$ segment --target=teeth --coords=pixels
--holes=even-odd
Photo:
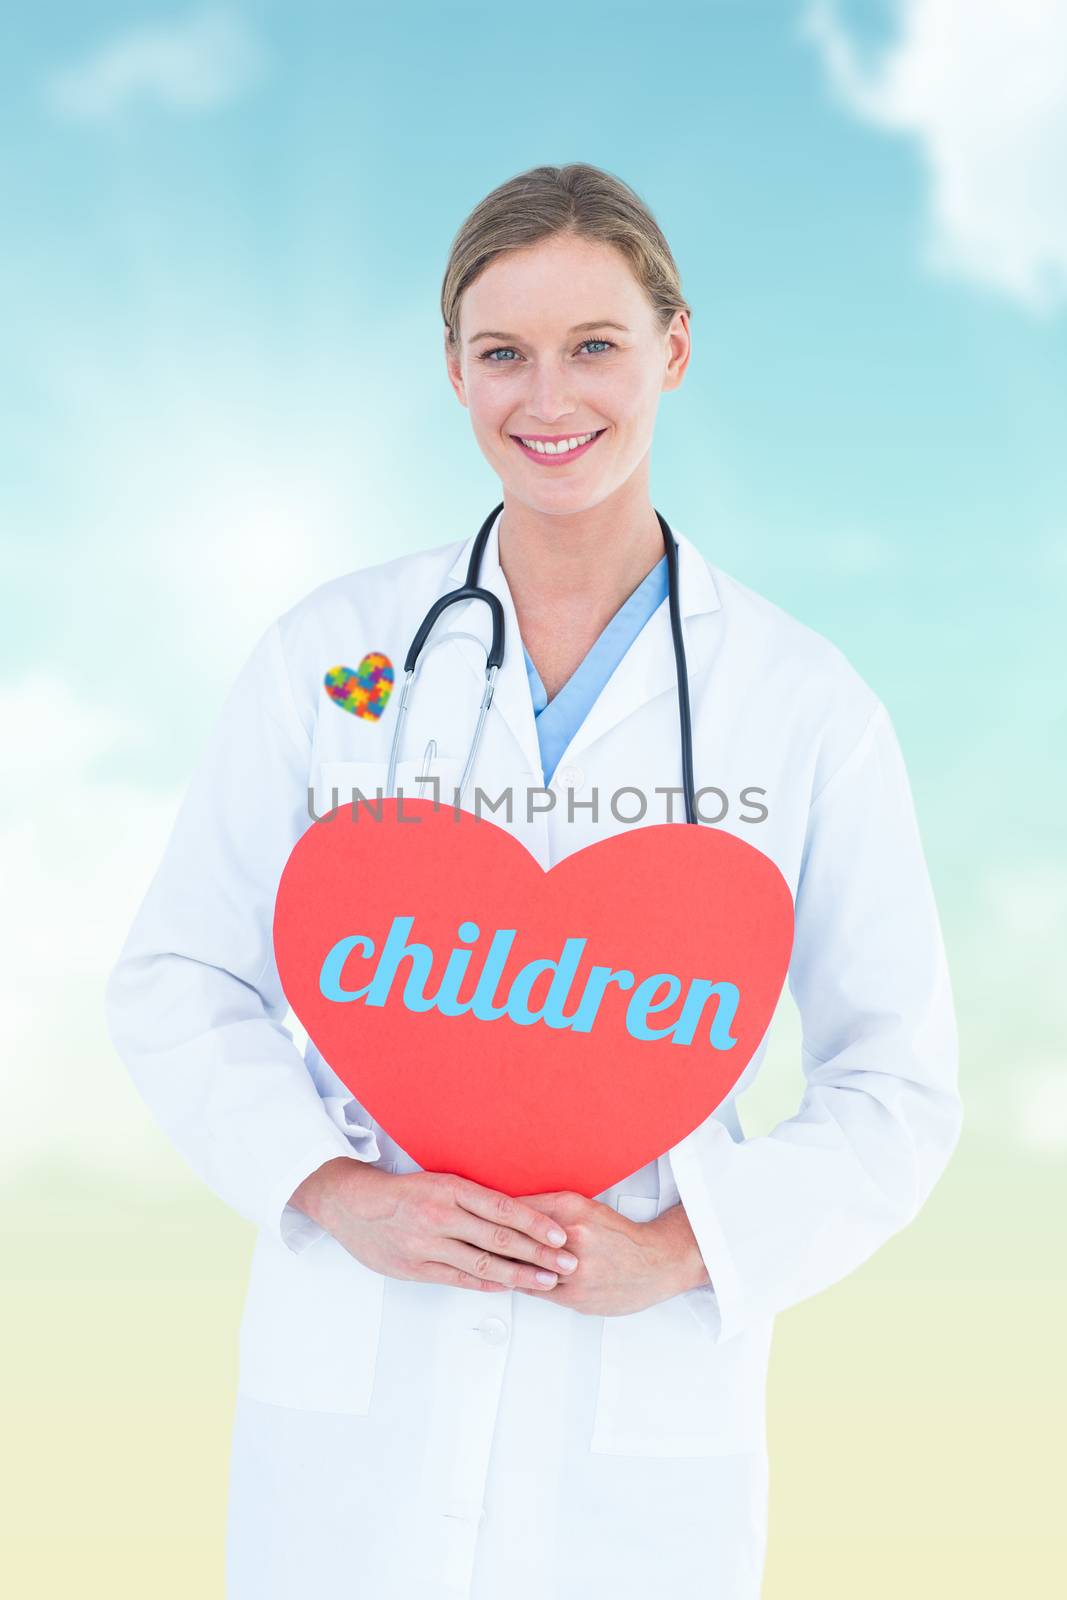
[[[520,440],[526,447],[540,453],[556,455],[566,453],[579,447],[595,437],[595,432],[572,438],[568,440],[562,440],[555,444],[538,441],[524,439]]]

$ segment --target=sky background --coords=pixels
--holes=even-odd
[[[771,1379],[772,1497],[767,1600],[893,1595],[1052,1593],[1066,1564],[1059,1526],[1067,1298],[1061,1266],[1067,1132],[1062,976],[1067,947],[1067,660],[1067,7],[1060,0],[630,3],[544,14],[470,5],[248,4],[217,8],[44,0],[7,18],[0,61],[0,180],[5,218],[0,317],[0,853],[7,1115],[0,1126],[11,1271],[5,1278],[17,1460],[3,1537],[26,1594],[53,1592],[105,1560],[110,1595],[218,1594],[233,1347],[252,1232],[198,1184],[150,1121],[106,1038],[101,988],[164,845],[180,796],[228,686],[268,622],[330,576],[473,533],[500,493],[444,373],[438,295],[452,234],[486,191],[533,164],[586,160],[624,177],[650,205],[670,242],[692,310],[693,357],[682,389],[662,398],[652,465],[653,502],[717,564],[835,641],[888,707],[907,760],[954,976],[967,1126],[954,1162],[920,1218],[850,1279],[779,1319]],[[795,1018],[783,1004],[765,1071],[740,1106],[749,1135],[792,1113],[800,1094]]]

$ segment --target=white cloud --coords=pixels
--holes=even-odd
[[[1036,942],[1043,949],[1054,951],[1058,962],[1067,942],[1067,870],[1051,860],[1036,868],[1021,867],[994,869],[987,874],[983,885],[986,903],[993,921],[1001,936],[1014,942],[1022,940]]]
[[[103,1010],[104,984],[164,850],[187,778],[166,790],[116,773],[151,769],[179,701],[189,692],[207,696],[206,726],[260,630],[310,588],[336,574],[468,531],[439,512],[440,457],[412,482],[411,435],[429,439],[441,407],[427,386],[391,395],[389,380],[367,357],[349,373],[327,349],[321,370],[313,348],[289,385],[224,329],[187,327],[139,344],[136,360],[115,363],[91,342],[73,353],[67,340],[37,352],[41,378],[59,416],[78,419],[78,431],[64,438],[64,476],[86,534],[65,549],[62,582],[81,602],[71,608],[62,657],[69,663],[85,659],[106,689],[93,694],[77,671],[39,667],[0,688],[0,872],[6,915],[0,926],[0,1010],[6,1043],[0,1061],[6,1116],[0,1124],[0,1164],[10,1173],[48,1156],[147,1182],[181,1170],[160,1162],[160,1140],[146,1135],[146,1111],[109,1038]],[[55,604],[56,566],[49,547],[36,545],[40,603]],[[159,676],[146,707],[141,686],[148,670]],[[191,692],[182,679],[186,661],[198,672]],[[300,1046],[305,1035],[292,1017],[287,1024]],[[382,424],[386,415],[404,419],[405,428]]]
[[[1049,858],[1040,862],[994,865],[984,869],[978,881],[979,895],[965,931],[957,932],[951,952],[957,972],[967,972],[967,982],[957,992],[957,1012],[961,1030],[961,1073],[967,1128],[984,1136],[1010,1140],[1032,1151],[1061,1151],[1067,1147],[1067,1051],[1061,1050],[1062,1028],[1063,951],[1067,948],[1067,865]]]
[[[0,689],[0,725],[6,730],[0,788],[0,880],[4,885],[5,916],[0,924],[0,1013],[4,1020],[3,1085],[5,1116],[0,1125],[0,1156],[7,1171],[41,1153],[64,1154],[114,1170],[120,1163],[137,1171],[144,1151],[138,1099],[110,1045],[103,1017],[103,984],[159,860],[176,811],[177,799],[93,775],[93,768],[120,743],[138,733],[125,719],[89,700],[67,680],[37,675]]]
[[[14,801],[19,807],[40,781],[61,781],[64,772],[80,773],[94,758],[131,730],[125,717],[111,709],[85,703],[67,678],[40,669],[14,685],[5,683],[0,689],[0,720],[6,735],[0,746],[0,817]],[[58,731],[61,723],[62,738],[50,738],[47,729]]]
[[[81,61],[53,74],[44,87],[46,104],[58,115],[78,121],[104,122],[116,119],[132,104],[150,102],[184,114],[199,114],[230,102],[255,80],[264,64],[262,48],[243,20],[222,10],[208,10],[171,25],[145,25],[125,31]]]
[[[1002,1151],[1027,1158],[1051,1157],[1059,1162],[1067,1148],[1067,1054],[1058,1059],[1047,1055],[1033,1054],[1000,1062],[997,1071],[971,1072],[965,1055],[961,1077],[965,1134],[986,1144],[995,1143]]]
[[[441,425],[454,401],[444,379],[409,383],[403,374],[432,347],[412,334],[425,308],[397,307],[397,335],[380,355],[374,348],[336,354],[315,322],[300,357],[272,361],[262,344],[239,328],[188,317],[178,326],[150,329],[116,357],[98,331],[41,345],[34,353],[37,380],[58,417],[72,420],[62,435],[64,499],[77,508],[78,537],[65,547],[62,582],[75,597],[100,596],[99,610],[72,604],[68,651],[84,650],[96,664],[149,653],[169,676],[158,695],[161,717],[182,693],[179,678],[187,663],[198,689],[211,680],[219,697],[268,623],[323,581],[382,559],[468,535],[470,526],[441,505],[440,484],[446,480],[463,489],[454,467],[455,447]],[[47,550],[25,579],[25,587],[52,602],[56,564]],[[101,633],[102,610],[122,633]],[[457,405],[452,425],[459,438],[466,418]]]
[[[1030,1149],[1051,1152],[1063,1152],[1067,1147],[1067,1057],[1057,1062],[1043,1062],[1026,1070],[1017,1086],[1018,1100],[1018,1131],[1023,1143]]]
[[[853,113],[873,125],[913,136],[921,145],[930,184],[926,265],[935,275],[960,277],[1000,292],[1040,315],[1057,310],[1067,299],[1067,12],[1062,0],[898,0],[898,38],[869,66],[860,62],[859,46],[841,17],[838,0],[812,0],[801,29],[817,46],[834,90]]]
[[[140,903],[159,864],[174,822],[181,796],[95,775],[94,768],[142,734],[135,723],[86,698],[64,680],[38,673],[14,685],[0,686],[0,724],[8,735],[0,749],[0,871],[6,915],[0,923],[0,1004],[5,1046],[0,1065],[5,1114],[0,1124],[0,1165],[10,1177],[44,1157],[69,1161],[73,1166],[159,1186],[182,1172],[181,1161],[159,1163],[159,1140],[144,1133],[150,1117],[110,1039],[104,1013],[104,987]],[[301,1051],[307,1035],[291,1012],[286,1023]]]

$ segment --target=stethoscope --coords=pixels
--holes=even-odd
[[[438,598],[428,610],[413,639],[404,663],[404,676],[389,757],[385,794],[393,795],[402,726],[407,712],[410,694],[426,639],[441,613],[455,603],[474,599],[486,602],[492,615],[492,639],[486,655],[485,685],[471,746],[458,788],[458,798],[464,793],[475,761],[487,713],[492,702],[497,674],[504,656],[504,608],[498,596],[478,584],[482,555],[494,520],[503,508],[503,501],[485,519],[473,544],[464,585]],[[663,534],[668,570],[668,602],[676,665],[686,822],[697,823],[693,769],[693,749],[688,678],[679,596],[678,545],[665,517],[655,512]],[[463,634],[484,647],[483,641],[476,635]],[[458,636],[453,633],[442,636],[440,641]]]

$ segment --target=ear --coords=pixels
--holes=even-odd
[[[446,368],[449,380],[461,404],[467,408],[466,388],[459,355],[452,345],[449,339],[449,331],[446,326],[443,331],[444,348],[446,361]]]
[[[680,309],[676,314],[666,335],[667,361],[662,388],[664,392],[679,388],[690,359],[691,351],[691,341],[688,312]]]

